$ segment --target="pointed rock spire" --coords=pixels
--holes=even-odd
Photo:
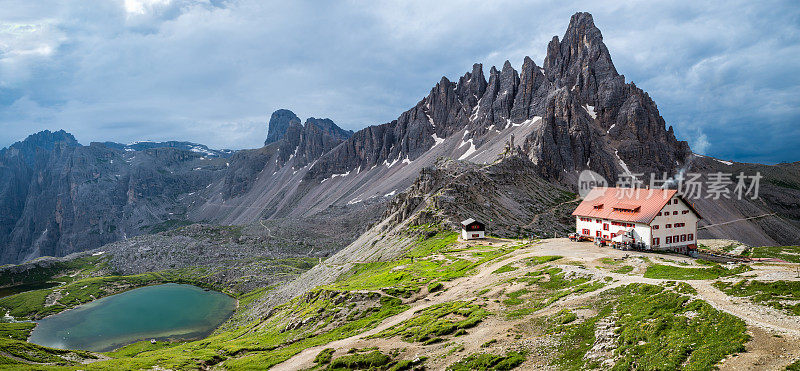
[[[544,76],[541,70],[531,58],[526,56],[523,63],[520,73],[520,82],[517,89],[517,92],[511,113],[511,120],[516,123],[524,121],[534,115],[534,109],[533,105],[535,94],[538,89],[544,82]]]
[[[483,73],[481,64],[477,63],[473,65],[472,71],[467,73],[459,79],[456,91],[459,98],[464,104],[469,110],[476,105],[478,100],[482,97],[486,89],[487,82]]]
[[[544,63],[550,81],[557,82],[558,87],[571,87],[586,88],[596,91],[599,82],[618,76],[607,48],[604,43],[600,30],[595,25],[590,13],[580,12],[573,15],[563,38],[559,43],[558,37],[553,38],[548,46],[548,52]]]

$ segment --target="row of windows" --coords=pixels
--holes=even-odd
[[[626,227],[634,227],[634,223],[614,222],[612,220],[611,225]],[[590,218],[580,217],[579,220],[585,222],[590,222],[594,219]],[[602,219],[596,219],[597,224],[598,223],[602,223]],[[607,230],[607,226],[605,229]]]
[[[611,222],[612,225],[626,227],[634,227],[634,225],[633,223],[615,222]]]
[[[689,241],[693,241],[693,234],[685,234],[681,235],[669,236],[665,237],[665,240],[667,244],[672,243],[684,242]]]
[[[666,216],[670,215],[670,212],[668,211],[663,211],[665,212],[660,212],[655,216]],[[689,212],[689,210],[683,210],[682,209],[681,214],[688,214]],[[678,211],[672,211],[672,215],[678,215]]]
[[[685,227],[686,223],[675,223],[673,224],[667,224],[666,223],[665,228],[673,228]],[[655,230],[659,229],[661,227],[658,225],[654,225],[651,227]]]
[[[670,215],[670,212],[668,211],[664,211],[666,212],[660,212],[655,216],[662,216],[662,215],[666,216]],[[682,209],[681,214],[688,214],[689,212],[689,210],[683,210]],[[678,211],[672,211],[672,215],[678,215]]]
[[[665,237],[665,244],[668,244],[684,242],[692,242],[694,239],[694,235],[690,233],[690,234],[677,235]],[[657,246],[660,245],[660,238],[654,237],[653,240],[653,246]]]
[[[680,235],[668,236],[665,239],[665,243],[668,244],[678,243],[685,242],[694,242],[694,235],[690,233],[691,234],[684,234]],[[609,235],[603,235],[601,231],[596,231],[595,236],[599,238],[609,239]],[[654,237],[652,241],[653,246],[660,246],[660,238]],[[586,236],[590,235],[590,229],[583,229],[582,234]],[[611,233],[610,236],[611,239],[615,238],[618,235],[615,233]]]
[[[660,216],[664,215],[665,216],[670,215],[670,212],[668,211],[663,211],[665,212],[660,212],[655,216]],[[673,204],[677,204],[679,200],[675,199],[668,202],[667,205]],[[678,214],[677,211],[673,211],[672,214],[672,215],[676,215]],[[688,211],[684,211],[683,214],[688,213]]]
[[[596,237],[608,239],[609,237],[609,235],[603,235],[601,231],[596,231],[595,237],[596,235]],[[582,229],[582,235],[586,236],[590,236],[591,235],[589,229]],[[611,233],[610,235],[612,239],[618,235],[616,233]]]

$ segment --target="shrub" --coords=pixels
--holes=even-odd
[[[495,370],[499,371],[504,370],[510,370],[522,364],[525,360],[525,356],[518,352],[512,351],[503,356],[484,353],[480,353],[472,354],[462,360],[451,365],[446,369],[449,371]]]
[[[391,362],[391,357],[384,354],[379,351],[373,351],[365,354],[355,354],[343,356],[333,360],[330,364],[330,369],[346,369],[350,370],[359,369],[375,369],[388,364]]]
[[[318,364],[327,364],[331,362],[332,358],[332,356],[335,351],[333,348],[326,348],[319,352],[317,356],[315,357],[314,362]]]
[[[439,282],[434,282],[428,285],[428,291],[432,293],[440,290],[443,288],[443,284]]]

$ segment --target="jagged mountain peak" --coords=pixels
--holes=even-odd
[[[264,144],[267,145],[277,141],[284,137],[288,129],[293,122],[300,124],[301,120],[295,113],[287,109],[278,109],[272,113],[268,125],[268,133]]]
[[[356,134],[334,153],[324,155],[306,175],[306,179],[322,179],[359,168],[367,168],[405,158],[412,161],[449,136],[464,131],[454,157],[470,157],[464,154],[478,152],[498,134],[525,124],[533,130],[517,133],[518,143],[527,142],[528,156],[539,165],[542,175],[565,182],[582,169],[591,168],[612,179],[627,169],[643,172],[654,171],[672,173],[688,152],[685,142],[677,142],[661,117],[652,99],[617,73],[600,32],[589,13],[575,13],[562,39],[555,36],[548,46],[547,56],[541,68],[529,56],[524,59],[520,71],[515,70],[509,61],[490,68],[487,81],[483,74],[483,66],[477,63],[455,83],[445,76],[430,90],[429,95],[394,121],[365,129]]]
[[[78,147],[80,145],[73,135],[64,130],[60,130],[53,132],[49,130],[44,130],[30,135],[24,140],[17,142],[6,148],[0,150],[0,161],[4,158],[17,156],[30,166],[33,162],[38,150],[50,151],[59,146],[72,147]]]
[[[595,88],[603,80],[619,76],[614,66],[607,48],[603,41],[602,33],[595,25],[590,13],[580,12],[573,15],[563,37],[560,41],[555,35],[548,46],[547,55],[544,62],[544,66],[547,72],[548,79],[556,83],[558,87],[565,86],[575,86]]]
[[[44,130],[30,135],[23,141],[15,143],[10,147],[15,147],[27,145],[34,145],[49,148],[56,143],[62,142],[71,146],[76,146],[80,144],[71,133],[67,133],[64,129],[52,132],[49,130]]]

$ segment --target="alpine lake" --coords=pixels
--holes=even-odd
[[[32,333],[29,341],[36,344],[63,349],[79,349],[99,352],[112,350],[138,341],[154,339],[161,340],[188,340],[206,337],[231,316],[236,306],[236,300],[222,293],[184,284],[163,284],[135,289],[111,296],[105,297],[37,321],[38,324]]]

